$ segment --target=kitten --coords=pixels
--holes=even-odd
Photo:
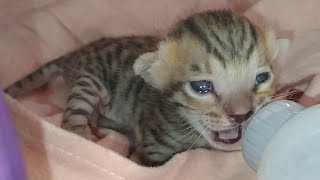
[[[20,93],[24,89],[30,89],[42,84],[57,72],[63,73],[64,78],[69,88],[69,94],[63,120],[62,127],[85,137],[84,129],[88,126],[98,135],[103,136],[103,129],[113,129],[127,136],[131,143],[131,147],[137,149],[142,157],[144,165],[161,165],[177,153],[194,148],[204,148],[228,151],[239,150],[242,133],[242,124],[261,106],[269,101],[274,92],[275,78],[271,64],[281,50],[281,40],[277,40],[271,31],[264,31],[255,26],[246,18],[227,10],[217,10],[198,13],[180,21],[164,38],[148,37],[127,37],[111,39],[103,39],[88,45],[79,50],[57,59],[6,90],[10,94]]]

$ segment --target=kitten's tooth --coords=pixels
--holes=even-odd
[[[219,133],[219,138],[222,139],[236,139],[238,136],[239,127],[234,128],[229,130],[221,131]]]

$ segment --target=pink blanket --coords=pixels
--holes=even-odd
[[[177,19],[196,11],[219,8],[231,8],[246,15],[257,23],[263,25],[267,22],[275,27],[279,33],[292,37],[296,37],[306,32],[320,27],[320,21],[318,9],[320,2],[316,0],[307,0],[303,2],[296,0],[204,0],[197,1],[189,0],[126,0],[122,1],[114,0],[44,0],[40,1],[28,0],[23,1],[15,0],[1,0],[0,5],[0,81],[2,86],[6,87],[45,63],[82,45],[104,36],[117,36],[131,34],[152,34],[165,33],[168,27],[174,23]],[[6,96],[7,102],[10,108],[19,135],[29,179],[36,180],[50,179],[55,180],[67,179],[88,180],[110,179],[133,180],[165,179],[230,180],[255,180],[255,173],[245,163],[240,152],[228,153],[203,150],[194,150],[178,154],[165,165],[157,168],[145,168],[136,164],[134,156],[127,159],[128,154],[126,138],[112,131],[106,138],[97,141],[98,144],[83,139],[59,128],[64,102],[64,82],[59,78],[43,88],[16,99]],[[302,43],[304,38],[300,38],[301,43],[296,43],[290,52],[290,58],[294,59],[297,55],[306,59],[315,59],[318,51],[309,51],[302,56],[300,50],[306,47],[300,44],[310,44],[314,37]],[[300,80],[299,78],[281,76],[280,82],[287,84]],[[279,60],[279,72],[285,72],[289,62]],[[312,96],[319,95],[319,86],[308,91]],[[315,68],[310,68],[308,72],[315,74],[320,70]],[[320,44],[313,43],[312,47],[320,48]]]

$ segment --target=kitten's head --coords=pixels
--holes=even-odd
[[[213,147],[224,150],[234,150],[239,147],[231,144],[240,140],[241,134],[239,125],[249,118],[251,114],[268,101],[274,92],[275,79],[271,65],[272,61],[277,57],[285,41],[277,40],[274,34],[270,31],[264,32],[252,24],[244,17],[235,14],[230,11],[211,11],[194,15],[182,21],[170,32],[165,40],[160,43],[157,51],[143,54],[137,60],[134,66],[135,72],[144,78],[146,82],[155,88],[165,91],[173,91],[170,100],[179,105],[178,112],[190,122]],[[225,141],[222,139],[230,139]]]

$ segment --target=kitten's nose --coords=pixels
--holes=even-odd
[[[237,123],[241,123],[247,120],[253,113],[253,111],[251,110],[245,114],[239,114],[229,115],[229,117],[233,118]]]
[[[237,92],[237,93],[230,95],[230,97],[227,103],[225,103],[224,108],[229,117],[234,119],[236,123],[241,123],[247,120],[253,113],[252,109],[253,109],[252,101],[252,97],[250,96],[248,92],[246,93]]]

